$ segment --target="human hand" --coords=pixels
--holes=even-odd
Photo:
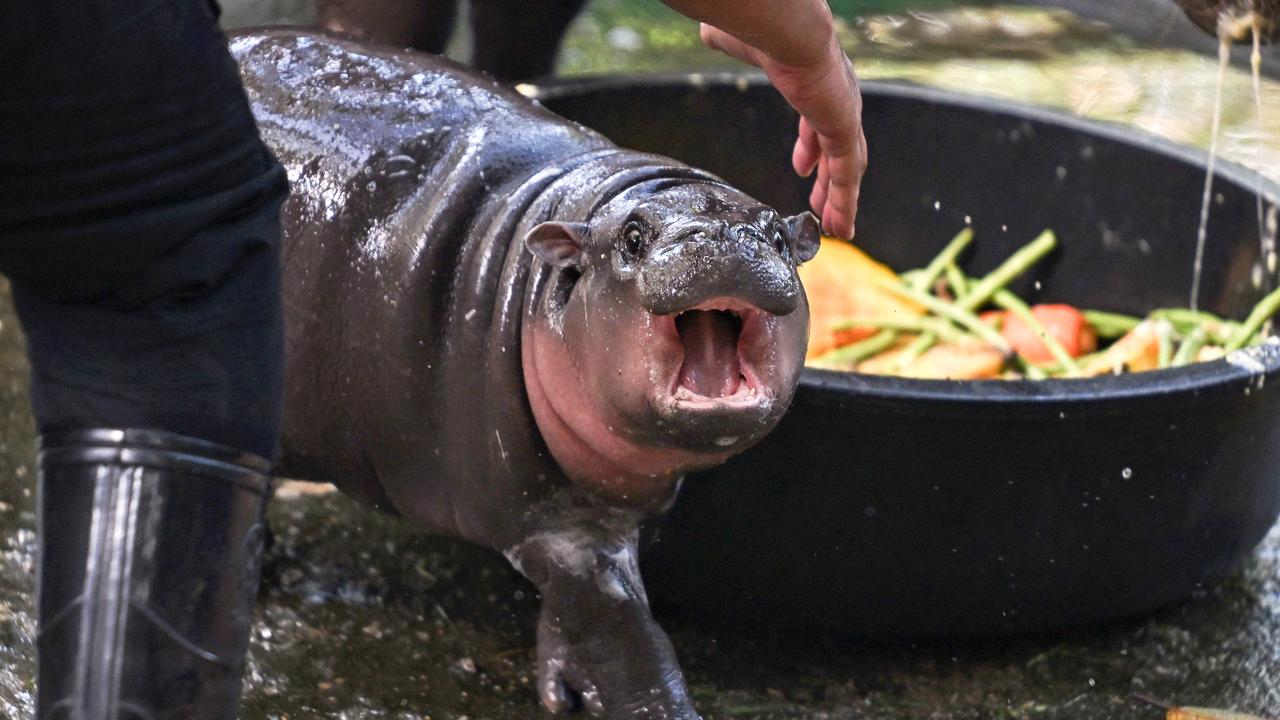
[[[861,121],[862,100],[856,76],[851,63],[840,47],[835,34],[831,33],[824,50],[812,61],[785,63],[773,58],[759,49],[716,27],[702,23],[701,38],[706,45],[762,69],[774,86],[801,116],[792,159],[794,169],[800,176],[809,176],[816,168],[817,176],[810,198],[811,209],[821,218],[824,231],[843,238],[853,237],[860,183],[867,164],[867,149]]]

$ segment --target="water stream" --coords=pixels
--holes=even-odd
[[[1231,39],[1225,33],[1219,40],[1219,67],[1214,98],[1206,174],[1200,213],[1189,303],[1189,307],[1196,312],[1199,308],[1199,291],[1203,265],[1203,257],[1211,205],[1211,195],[1218,155],[1218,137],[1221,123],[1222,89],[1230,56]]]

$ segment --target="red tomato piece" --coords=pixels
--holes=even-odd
[[[1096,335],[1080,311],[1073,306],[1062,304],[1033,305],[1031,312],[1049,334],[1059,342],[1070,356],[1077,357],[1092,352],[1096,347]],[[1018,353],[1031,362],[1052,362],[1054,358],[1038,334],[1013,313],[1007,313],[1001,331],[1002,335]]]

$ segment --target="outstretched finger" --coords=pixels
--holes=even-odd
[[[837,236],[848,238],[853,236],[861,179],[865,168],[866,158],[865,139],[860,134],[854,145],[855,151],[833,156],[825,156],[829,182],[827,186],[823,216],[829,231]]]
[[[827,160],[826,156],[821,156],[817,165],[817,176],[810,197],[810,205],[814,213],[821,219],[825,219],[825,210],[827,203],[829,180],[829,171],[827,165]],[[823,226],[824,232],[828,229],[824,221]]]
[[[797,140],[793,152],[792,161],[795,172],[802,177],[806,177],[812,174],[822,154],[817,134],[804,116],[799,119]]]

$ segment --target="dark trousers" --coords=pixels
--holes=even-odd
[[[283,170],[261,142],[212,4],[205,0],[3,0],[0,4],[0,271],[10,278],[16,308],[27,335],[35,416],[40,432],[96,427],[164,429],[273,457],[278,439],[283,374],[278,209],[287,191]]]

